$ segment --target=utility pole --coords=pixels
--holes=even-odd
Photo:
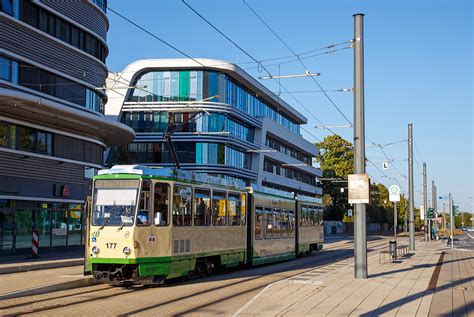
[[[428,235],[429,237],[428,221],[429,223],[428,216],[428,207],[427,188],[427,180],[426,163],[423,163],[423,194],[424,214],[424,240],[427,241],[429,240]]]
[[[354,106],[354,170],[355,174],[365,174],[365,139],[364,104],[364,51],[363,28],[363,20],[364,14],[354,14]],[[367,248],[366,225],[366,205],[362,203],[356,203],[354,206],[355,217],[354,218],[354,272],[356,278],[367,278],[368,274],[367,265]]]
[[[413,167],[413,129],[411,122],[408,126],[408,171],[409,203],[409,250],[414,252],[415,248],[415,235],[414,230],[415,232],[414,215],[414,190]]]
[[[453,205],[451,193],[449,193],[449,204],[450,222],[450,231],[451,245],[451,249],[454,249],[454,220],[453,209]]]
[[[394,239],[396,243],[397,235],[397,222],[398,218],[397,207],[397,203],[395,200],[394,205]]]
[[[437,226],[438,218],[437,209],[436,188],[434,180],[432,180],[432,203],[434,211],[435,218],[432,224],[435,233],[436,231],[437,233]],[[437,239],[436,238],[433,234],[433,239]]]

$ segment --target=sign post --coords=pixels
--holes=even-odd
[[[389,188],[389,201],[393,202],[394,204],[394,238],[396,242],[397,236],[397,225],[398,215],[397,208],[397,204],[400,200],[400,187],[396,185],[391,185]]]

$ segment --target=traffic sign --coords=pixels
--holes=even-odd
[[[389,167],[389,163],[387,162],[383,162],[383,165],[382,166],[384,170],[387,170]]]
[[[389,200],[392,202],[396,202],[400,201],[400,187],[397,185],[391,185],[389,188]]]

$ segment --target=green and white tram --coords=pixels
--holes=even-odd
[[[92,273],[98,281],[116,284],[129,283],[158,284],[167,279],[193,274],[210,273],[217,267],[231,267],[241,265],[256,265],[293,258],[298,254],[322,248],[322,208],[314,198],[306,197],[302,201],[305,207],[301,206],[299,200],[287,193],[271,190],[254,191],[234,181],[168,168],[149,168],[136,166],[115,166],[111,169],[101,170],[94,180],[91,213],[89,219],[87,250],[88,260],[92,266]]]

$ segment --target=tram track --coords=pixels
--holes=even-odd
[[[173,281],[166,287],[149,288],[140,286],[128,288],[114,287],[102,284],[59,292],[7,300],[0,304],[0,315],[50,314],[77,315],[82,312],[90,316],[101,315],[109,315],[156,314],[165,315],[202,313],[228,313],[237,310],[244,303],[267,285],[285,279],[336,263],[351,258],[353,253],[351,241],[334,242],[322,251],[309,256],[290,261],[246,269],[232,270],[206,277],[192,279],[188,281]],[[386,247],[388,238],[368,242],[369,256]]]

